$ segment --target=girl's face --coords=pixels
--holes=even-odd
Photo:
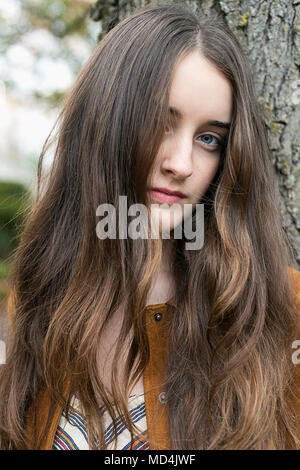
[[[151,215],[161,224],[158,230],[171,230],[182,221],[184,215],[190,215],[195,206],[205,193],[218,168],[223,141],[227,135],[232,115],[232,93],[230,81],[210,62],[197,51],[193,51],[184,57],[176,66],[170,90],[169,109],[169,124],[154,163],[151,181],[148,181],[148,194],[151,205]],[[157,188],[182,193],[181,195],[168,195]],[[184,214],[183,210],[184,204],[192,204],[192,208]],[[173,210],[171,205],[176,202],[180,207]]]

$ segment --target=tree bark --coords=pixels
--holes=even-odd
[[[282,218],[282,223],[295,254],[300,270],[300,105],[300,0],[191,0],[184,2],[191,5],[201,15],[207,16],[217,13],[236,35],[249,58],[253,73],[257,95],[263,111],[268,131],[270,145],[272,152],[272,160],[278,180],[278,185]],[[91,13],[94,19],[101,22],[102,31],[99,35],[99,39],[117,23],[136,9],[150,3],[146,0],[112,0],[108,1],[98,0],[92,8]]]

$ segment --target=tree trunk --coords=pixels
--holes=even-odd
[[[292,245],[300,270],[300,125],[300,0],[192,0],[184,2],[193,6],[203,16],[218,13],[235,33],[249,57],[253,72],[257,94],[264,112],[265,120],[268,129],[270,146],[272,151],[272,160],[278,179],[278,183],[283,226]],[[119,21],[133,12],[138,7],[142,7],[150,2],[146,0],[112,0],[108,1],[98,0],[92,8],[91,13],[94,19],[101,22],[102,31],[99,35],[99,39]]]

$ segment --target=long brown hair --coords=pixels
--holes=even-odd
[[[118,209],[119,195],[127,195],[128,203],[146,202],[146,182],[164,134],[166,124],[170,83],[175,65],[188,52],[198,50],[221,71],[233,86],[233,115],[227,143],[217,172],[202,201],[205,205],[205,224],[204,245],[201,250],[184,250],[184,240],[173,240],[175,256],[176,305],[169,338],[166,377],[167,411],[172,449],[229,449],[300,448],[300,440],[295,411],[289,400],[293,378],[291,345],[297,334],[298,323],[293,288],[287,267],[296,265],[289,242],[282,227],[275,177],[272,167],[265,126],[257,103],[247,59],[233,33],[216,18],[199,18],[189,7],[169,2],[144,7],[122,21],[106,34],[79,75],[63,106],[60,116],[54,161],[49,172],[42,176],[42,162],[47,146],[47,142],[39,161],[37,198],[25,225],[15,257],[12,281],[14,310],[7,362],[1,369],[0,394],[0,434],[2,449],[23,449],[28,447],[24,428],[27,412],[41,390],[46,387],[51,398],[49,420],[57,402],[69,409],[74,393],[80,400],[86,417],[90,447],[105,448],[103,428],[98,408],[98,396],[115,419],[114,403],[132,433],[134,428],[127,410],[129,386],[143,374],[149,358],[149,346],[145,328],[145,304],[151,281],[159,266],[162,252],[161,240],[99,239],[96,235],[96,209],[100,203],[111,203]],[[117,344],[112,373],[112,401],[108,396],[97,368],[97,353],[104,326],[121,305],[124,310],[124,320]],[[117,361],[131,332],[130,347],[122,381]],[[38,437],[33,448],[39,448],[40,441]]]

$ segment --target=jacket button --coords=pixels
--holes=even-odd
[[[160,393],[158,398],[161,403],[166,403],[167,399],[166,401],[166,393],[164,392],[162,392]]]
[[[161,320],[162,318],[162,314],[158,312],[154,314],[154,320],[157,322]]]

